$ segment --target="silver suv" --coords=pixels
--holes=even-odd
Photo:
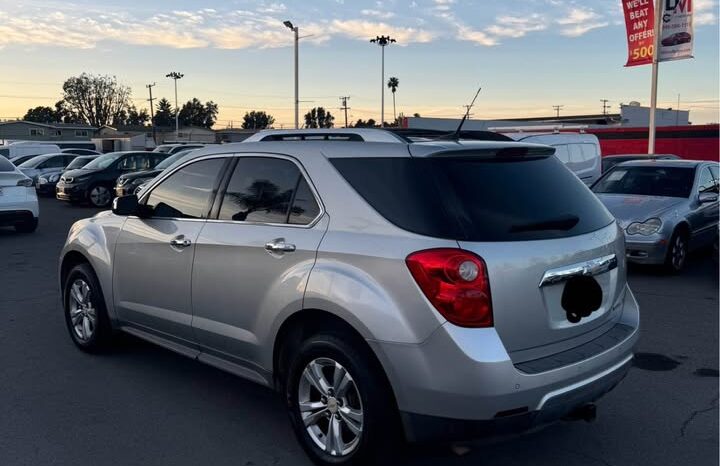
[[[263,133],[253,142],[208,147],[170,167],[139,195],[117,198],[112,210],[73,224],[60,257],[60,277],[66,322],[75,345],[91,353],[108,347],[114,331],[123,331],[280,391],[301,446],[317,464],[371,464],[397,450],[399,434],[409,441],[462,438],[524,430],[562,418],[593,417],[594,401],[617,385],[629,369],[639,328],[638,306],[626,283],[624,235],[603,205],[555,156],[551,147],[511,142],[428,141],[414,143],[382,131],[337,130]]]

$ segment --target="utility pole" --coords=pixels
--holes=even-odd
[[[680,110],[680,94],[678,94],[677,104],[676,111],[676,126],[680,125],[679,124]]]
[[[154,119],[154,106],[153,101],[154,99],[152,95],[152,88],[157,84],[154,82],[145,86],[149,91],[149,99],[148,99],[150,107],[151,124],[152,130],[152,135],[154,144],[157,144],[156,137],[156,131]]]
[[[560,110],[565,106],[563,105],[554,105],[553,108],[556,112],[556,117],[559,118],[560,116]]]
[[[350,96],[341,96],[340,99],[342,103],[342,107],[339,109],[344,110],[345,122],[345,128],[349,127],[348,126],[348,110],[351,109],[347,106],[347,102],[350,98]]]
[[[384,118],[384,96],[385,90],[384,67],[384,50],[386,46],[397,41],[389,36],[376,36],[376,38],[370,40],[371,43],[375,43],[381,47],[381,111],[380,128],[384,127],[385,123]]]
[[[608,102],[610,101],[607,99],[601,99],[600,101],[602,102],[603,106],[602,114],[605,115],[607,115],[607,111],[609,107]]]
[[[294,32],[294,109],[295,129],[299,129],[299,63],[298,65],[299,57],[299,27],[293,25],[293,23],[289,21],[284,21],[283,24],[288,28]]]
[[[177,93],[177,81],[185,76],[183,74],[176,72],[171,72],[165,76],[174,80],[175,98],[175,141],[178,142],[179,138],[178,133],[179,135],[179,113]]]

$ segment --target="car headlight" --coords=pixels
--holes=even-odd
[[[60,178],[60,174],[53,174],[48,177],[46,182],[55,183],[57,183],[58,182]]]
[[[38,184],[46,184],[48,183],[48,179],[44,177],[39,177],[38,182]]]
[[[62,180],[64,183],[68,183],[69,184],[73,183],[74,179],[73,177],[63,177]]]
[[[643,222],[633,222],[627,227],[626,232],[630,235],[634,235],[638,234],[648,236],[654,234],[658,232],[662,226],[662,221],[658,218],[651,218]]]

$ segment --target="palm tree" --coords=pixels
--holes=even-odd
[[[395,95],[396,91],[399,86],[399,79],[396,77],[390,77],[387,83],[387,87],[392,91],[393,101],[393,107],[394,119],[397,124],[396,106],[395,101]]]

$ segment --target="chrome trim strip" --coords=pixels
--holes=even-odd
[[[536,409],[537,410],[541,410],[546,403],[551,399],[560,395],[564,394],[592,383],[600,379],[605,377],[618,370],[630,362],[634,357],[633,353],[619,363],[591,377],[562,388],[547,393],[540,401]]]
[[[552,269],[545,272],[539,284],[539,287],[550,285],[566,281],[573,277],[594,276],[614,269],[618,266],[618,261],[615,254],[610,255],[560,268]]]

